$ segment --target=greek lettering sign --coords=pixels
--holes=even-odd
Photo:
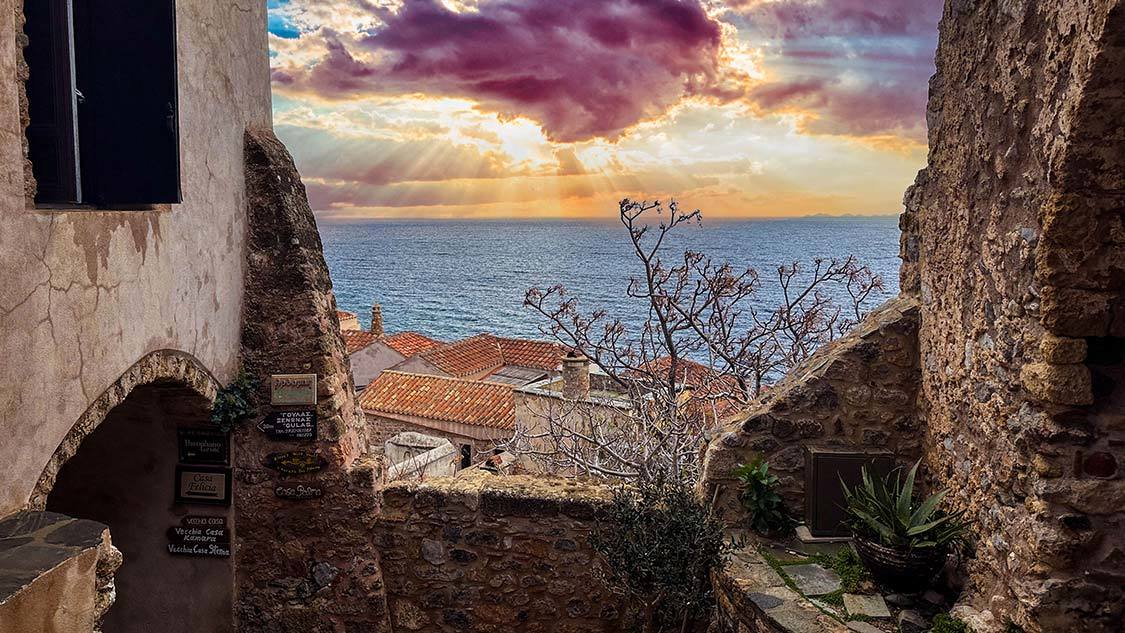
[[[315,440],[317,433],[317,418],[315,410],[282,411],[274,411],[269,414],[258,427],[263,431],[273,440]]]
[[[231,536],[225,517],[187,516],[181,520],[181,525],[168,528],[167,533],[168,542],[167,548],[168,554],[191,556],[218,557],[224,558],[231,556]]]
[[[229,438],[226,434],[216,429],[196,428],[180,428],[177,430],[180,462],[195,464],[226,464],[229,460]]]
[[[175,503],[188,504],[212,504],[229,506],[231,498],[231,469],[223,467],[203,466],[177,465],[175,471]]]
[[[317,405],[316,391],[317,374],[280,374],[271,376],[271,405]]]
[[[288,451],[271,453],[266,457],[265,466],[285,474],[298,475],[316,472],[322,469],[328,463],[319,453],[301,450]]]
[[[301,484],[280,484],[275,487],[275,495],[280,498],[292,500],[306,500],[318,498],[323,496],[323,487]]]

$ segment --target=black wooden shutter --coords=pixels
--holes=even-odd
[[[28,99],[30,123],[27,132],[30,159],[37,184],[36,201],[52,203],[75,203],[79,201],[75,147],[74,108],[69,28],[69,18],[66,0],[32,0],[25,3],[26,32],[29,44],[23,53],[31,71],[26,86]]]
[[[78,88],[83,96],[78,108],[84,198],[93,203],[126,205],[181,202],[179,151],[175,12],[175,0],[76,0],[76,30],[78,65]]]

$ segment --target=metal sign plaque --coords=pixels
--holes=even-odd
[[[213,464],[220,465],[229,463],[229,435],[216,429],[198,428],[179,428],[177,431],[180,462],[195,464]]]
[[[304,484],[280,484],[275,487],[275,495],[280,498],[291,500],[306,500],[319,498],[323,496],[324,491],[322,487]]]
[[[274,411],[269,414],[258,427],[263,431],[273,440],[315,440],[317,433],[317,415],[314,409],[307,410],[285,411]]]
[[[280,374],[271,376],[271,405],[317,405],[316,385],[317,379],[317,374]]]
[[[223,467],[205,466],[177,465],[175,469],[175,483],[174,502],[182,504],[211,504],[229,506],[231,499],[232,478],[230,468]]]
[[[169,554],[188,556],[219,557],[224,558],[231,556],[231,536],[225,517],[187,516],[181,520],[181,525],[169,527],[167,531],[167,550]]]
[[[327,464],[325,458],[318,453],[301,450],[288,451],[271,453],[265,458],[264,466],[285,474],[299,475],[317,472],[324,468]]]

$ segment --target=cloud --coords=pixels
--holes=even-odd
[[[307,43],[319,47],[317,60],[309,65],[286,60],[273,70],[273,80],[279,91],[313,93],[320,98],[345,99],[374,94],[424,94],[474,99],[480,108],[506,118],[525,117],[537,122],[551,141],[562,142],[582,141],[599,137],[613,139],[637,123],[660,116],[687,96],[700,96],[728,100],[740,97],[746,77],[722,64],[724,27],[695,0],[487,0],[459,12],[436,0],[410,0],[394,11],[378,8],[379,25],[361,32],[339,32],[324,28]]]
[[[762,30],[771,30],[774,35],[788,38],[836,35],[853,36],[875,36],[920,35],[936,37],[936,25],[941,16],[943,3],[938,0],[728,0],[727,4],[747,22]]]
[[[808,133],[865,137],[892,134],[918,141],[925,138],[926,130],[924,115],[927,97],[926,86],[921,82],[880,81],[867,79],[852,81],[840,78],[797,77],[792,79],[766,83],[754,88],[749,96],[760,110],[777,112],[790,111],[797,115],[800,129]]]

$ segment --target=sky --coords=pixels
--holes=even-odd
[[[321,218],[613,218],[619,199],[676,200],[684,207],[701,209],[706,219],[900,213],[903,192],[926,161],[925,103],[942,4],[939,0],[268,0],[275,130],[294,155],[315,210]]]

